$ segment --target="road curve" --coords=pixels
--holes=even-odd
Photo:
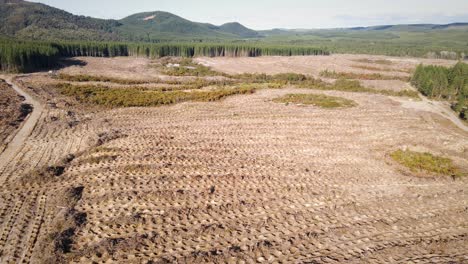
[[[29,115],[23,123],[19,130],[12,140],[8,144],[6,148],[0,155],[0,173],[5,168],[21,149],[24,143],[32,132],[36,125],[41,115],[43,110],[43,106],[39,102],[33,98],[18,86],[14,84],[11,78],[6,78],[5,80],[17,93],[25,98],[24,103],[30,104],[33,108],[32,112]]]
[[[450,109],[449,109],[439,102],[427,99],[427,98],[421,95],[420,94],[421,99],[426,103],[430,105],[437,112],[442,116],[446,118],[456,125],[458,127],[466,132],[468,132],[468,126],[457,116],[455,112]]]
[[[437,114],[449,120],[456,126],[462,130],[468,133],[468,127],[465,122],[462,121],[452,109],[442,102],[434,100],[431,100],[421,94],[419,94],[421,101],[417,101],[397,100],[401,103],[403,107],[432,112]],[[407,84],[408,89],[413,90],[416,89],[408,83]]]

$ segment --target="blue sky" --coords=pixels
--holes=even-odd
[[[37,0],[33,2],[41,2],[76,14],[104,18],[110,18],[119,19],[134,13],[149,11],[168,11],[193,21],[212,23],[218,25],[228,22],[236,21],[254,29],[289,28],[322,28],[347,27],[392,24],[417,23],[437,23],[468,22],[468,0],[362,0],[358,1],[346,0],[247,0],[222,1],[217,0],[100,0]]]

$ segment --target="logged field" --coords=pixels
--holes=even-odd
[[[379,88],[389,87],[390,89],[399,90],[404,86],[404,82],[398,79],[409,78],[412,71],[420,64],[425,64],[445,66],[453,66],[457,61],[414,58],[379,56],[340,54],[335,54],[330,56],[304,56],[282,57],[242,58],[197,58],[196,61],[204,65],[209,66],[216,70],[234,74],[254,72],[272,74],[292,72],[312,75],[318,77],[325,71],[330,71],[338,73],[352,74],[371,75],[379,74],[383,76],[395,77],[387,80],[365,79],[362,80],[364,84]],[[326,79],[328,76],[322,76]]]
[[[32,133],[8,163],[0,165],[0,263],[362,263],[423,262],[462,263],[468,261],[468,201],[468,133],[462,124],[454,123],[445,104],[396,92],[414,89],[402,80],[359,80],[365,87],[342,82],[301,80],[297,75],[262,77],[272,83],[246,83],[246,76],[233,76],[240,73],[301,73],[319,77],[324,70],[368,75],[374,71],[350,66],[358,63],[400,70],[381,73],[391,76],[407,76],[419,63],[451,65],[455,62],[359,55],[335,55],[328,57],[254,58],[200,58],[196,59],[220,74],[190,68],[176,74],[163,67],[160,60],[125,58],[78,58],[83,64],[64,68],[56,75],[40,73],[16,77],[15,83],[41,103],[44,109]],[[148,94],[147,100],[169,94],[172,100],[167,104],[151,101],[151,107],[125,107],[128,100],[116,102],[112,96],[122,93]],[[200,79],[186,75],[202,71],[207,74]],[[279,81],[280,77],[294,79],[288,82]],[[201,100],[198,95],[209,96],[210,100]],[[244,93],[236,92],[241,89],[251,89]],[[131,101],[137,105],[149,102]]]

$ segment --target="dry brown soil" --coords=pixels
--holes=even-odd
[[[21,117],[20,108],[22,103],[24,99],[19,96],[10,85],[9,85],[2,79],[0,79],[0,152],[1,154],[8,143],[11,139],[14,133],[18,128],[21,124]]]
[[[70,262],[75,263],[408,263],[468,263],[468,179],[429,175],[417,177],[389,159],[389,152],[403,148],[451,157],[457,166],[468,170],[468,134],[439,113],[405,105],[410,99],[371,94],[286,88],[260,90],[251,95],[241,95],[210,103],[194,102],[150,108],[101,109],[84,107],[48,88],[49,77],[41,73],[16,79],[20,86],[43,104],[44,109],[37,125],[18,153],[0,172],[0,263]],[[344,66],[350,58],[371,56],[341,55],[332,57],[248,58],[200,58],[218,70],[229,72],[294,72],[316,74],[333,63]],[[146,79],[161,75],[148,65],[150,60],[125,58],[106,59],[86,58],[87,66],[65,68],[64,72]],[[289,93],[319,93],[354,100],[359,106],[345,109],[322,109],[317,107],[277,104],[271,100]],[[389,58],[413,67],[420,62],[449,64],[453,62],[398,58]],[[64,164],[64,173],[45,173],[54,164]],[[69,154],[75,154],[75,160],[62,161]]]

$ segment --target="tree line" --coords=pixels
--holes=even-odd
[[[21,72],[26,72],[54,66],[60,57],[74,57],[79,56],[102,57],[129,56],[139,56],[153,58],[169,56],[188,57],[203,56],[216,57],[220,56],[241,57],[274,56],[317,55],[329,55],[328,51],[324,49],[307,46],[296,46],[255,44],[207,43],[128,43],[106,42],[32,42],[4,39],[0,41],[0,70],[4,71]]]
[[[51,45],[44,43],[39,43],[16,41],[0,40],[0,71],[17,72],[24,72],[31,71],[42,68],[54,66],[59,56],[59,50]]]
[[[459,62],[451,68],[429,65],[430,66],[419,65],[415,71],[411,81],[412,84],[424,95],[431,98],[442,99],[448,100],[452,102],[452,109],[458,113],[460,117],[466,120],[468,117],[468,64]]]

